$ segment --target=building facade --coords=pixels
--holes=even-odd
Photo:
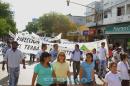
[[[97,30],[97,38],[100,35],[104,36],[101,38],[107,38],[109,43],[113,43],[112,44],[116,43],[120,43],[121,45],[124,49],[125,50],[127,50],[130,46],[129,42],[130,38],[130,0],[103,0],[99,3],[101,4],[96,5],[93,3],[98,3],[96,2],[90,3],[88,6],[94,4],[95,8],[95,9],[98,8],[103,11],[99,11],[99,13],[97,9],[97,15],[93,15],[92,18],[93,16],[93,21],[87,21],[87,25],[88,25],[90,29],[94,29],[93,28]],[[88,17],[92,19],[91,17],[87,16]],[[88,10],[87,12],[89,13]],[[103,16],[100,16],[101,15]]]
[[[113,43],[120,43],[120,45],[125,49],[123,50],[127,51],[130,45],[129,46],[130,28],[130,0],[104,0],[103,3],[104,14],[103,19],[104,31],[105,29],[104,34],[107,36],[109,43],[115,44]]]

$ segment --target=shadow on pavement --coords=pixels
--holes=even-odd
[[[5,77],[0,80],[0,85],[3,86],[8,86],[8,76]]]

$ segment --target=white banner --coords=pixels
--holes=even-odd
[[[2,55],[2,50],[7,46],[6,43],[5,43],[1,41],[0,42],[0,55]]]
[[[17,41],[19,45],[18,48],[19,49],[24,53],[31,53],[36,54],[38,50],[42,49],[41,48],[41,45],[42,43],[39,37],[40,36],[37,36],[33,34],[24,34],[20,33],[16,35],[15,40],[16,41]]]
[[[33,33],[34,34],[26,34],[20,33],[16,35],[15,40],[16,41],[19,43],[19,47],[18,47],[23,53],[27,53],[29,54],[31,53],[36,54],[38,51],[39,50],[41,49],[41,44],[43,43],[47,44],[47,49],[48,53],[53,47],[53,44],[55,43],[51,43],[43,41],[43,40],[41,41],[40,37]],[[85,58],[85,54],[88,52],[90,52],[95,48],[96,48],[97,52],[100,47],[101,47],[101,43],[104,42],[105,42],[106,46],[105,44],[105,48],[107,49],[107,54],[108,52],[108,48],[106,39],[102,40],[93,42],[81,43],[74,43],[70,42],[66,43],[58,43],[60,44],[56,43],[59,45],[59,51],[63,51],[65,52],[67,57],[65,58],[69,59],[72,51],[74,50],[75,46],[75,44],[79,44],[79,46],[80,50],[84,52],[84,56]]]

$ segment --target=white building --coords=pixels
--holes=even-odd
[[[115,23],[119,23],[126,22],[130,21],[130,0],[103,0],[103,4],[104,14],[103,25],[111,24]]]

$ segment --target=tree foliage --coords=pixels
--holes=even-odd
[[[13,17],[13,13],[10,9],[9,7],[11,6],[7,3],[3,3],[5,2],[0,1],[0,36],[7,35],[9,31],[9,30],[14,33],[17,32],[16,25],[13,19],[15,19]]]
[[[76,29],[76,25],[69,20],[67,16],[60,14],[52,12],[50,13],[44,14],[44,15],[40,17],[35,21],[29,22],[27,26],[26,25],[26,30],[30,32],[30,31],[34,32],[41,31],[45,31],[47,33],[51,33],[49,34],[55,33],[59,34],[60,33],[67,33],[69,31],[74,31]]]

